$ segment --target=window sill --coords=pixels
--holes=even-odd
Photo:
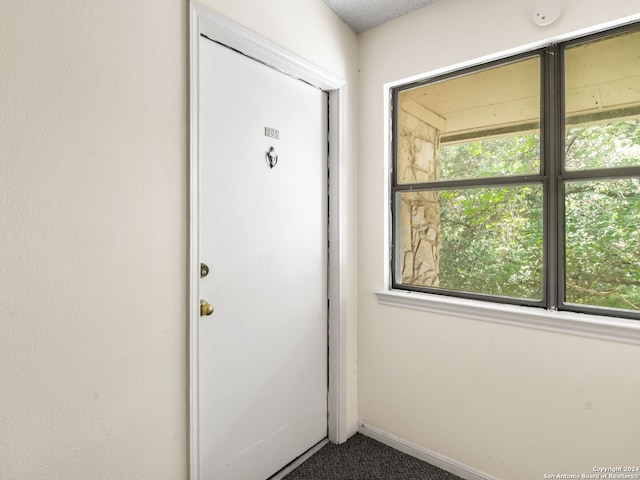
[[[426,312],[449,315],[490,322],[580,336],[631,344],[640,345],[640,321],[567,312],[556,312],[537,308],[508,305],[436,295],[396,290],[374,292],[380,304],[388,306],[413,309]]]

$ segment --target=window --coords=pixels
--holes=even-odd
[[[533,52],[395,88],[392,93],[394,159],[391,180],[392,218],[392,288],[513,304],[640,319],[640,54],[640,29],[635,25],[541,49]]]

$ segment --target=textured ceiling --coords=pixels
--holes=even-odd
[[[382,24],[390,20],[431,4],[438,0],[323,0],[325,4],[349,25],[353,31],[359,33]]]

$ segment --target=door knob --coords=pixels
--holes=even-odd
[[[213,306],[205,301],[204,300],[200,300],[200,315],[203,316],[208,316],[212,314],[214,310]]]

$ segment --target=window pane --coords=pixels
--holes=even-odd
[[[565,143],[566,155],[565,165],[567,170],[577,170],[640,165],[640,58],[638,54],[640,43],[640,32],[636,31],[569,47],[565,52],[565,95],[566,135]]]
[[[635,310],[640,310],[640,181],[636,178],[617,180],[587,181],[568,182],[565,186],[565,301],[569,303]]]
[[[469,143],[449,145],[440,147],[440,166],[443,178],[452,179],[460,179],[466,177],[490,177],[531,174],[538,172],[540,161],[539,134],[528,134],[524,135],[477,141]]]
[[[582,127],[568,128],[566,142],[566,170],[576,170],[617,167],[640,165],[640,120],[634,119],[619,122],[598,124]]]
[[[540,64],[538,55],[529,58],[398,92],[397,131],[397,182],[401,184],[470,178],[482,178],[509,175],[531,174],[540,173],[539,127],[540,123]]]
[[[396,197],[396,218],[400,218],[397,251],[397,279],[406,285],[433,287],[466,292],[538,300],[542,298],[542,188],[540,183],[516,186],[411,192],[399,192]]]

